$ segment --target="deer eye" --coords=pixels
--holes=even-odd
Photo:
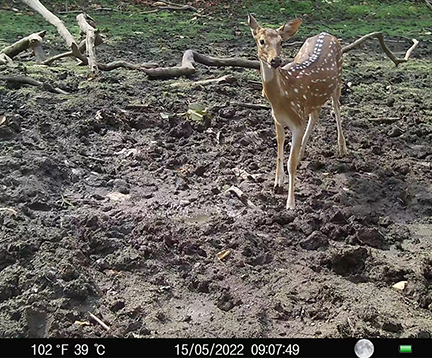
[[[266,42],[262,39],[259,40],[260,45],[262,45],[262,47],[265,43]]]

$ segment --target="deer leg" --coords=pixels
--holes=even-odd
[[[342,158],[345,155],[347,155],[347,151],[345,138],[342,131],[341,121],[340,108],[339,100],[340,96],[340,88],[338,88],[333,92],[332,97],[333,108],[334,110],[336,119],[338,136],[338,141],[339,153]]]
[[[294,209],[295,205],[294,194],[294,181],[298,163],[300,150],[301,145],[304,133],[304,127],[295,127],[292,131],[292,142],[289,160],[288,161],[289,183],[289,187],[288,198],[286,208],[289,209]]]
[[[299,161],[303,159],[307,143],[315,125],[317,122],[319,118],[319,110],[314,110],[309,116],[309,121],[307,126],[306,131],[303,137],[299,158]]]
[[[283,167],[284,155],[284,148],[285,134],[284,127],[277,122],[275,121],[276,132],[277,144],[277,162],[276,169],[275,184],[275,188],[277,188],[282,187],[284,178],[284,171]]]

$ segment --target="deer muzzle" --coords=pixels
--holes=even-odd
[[[276,68],[277,68],[281,65],[282,61],[279,57],[276,57],[272,59],[270,63],[271,67]]]

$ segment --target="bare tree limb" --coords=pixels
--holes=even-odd
[[[123,68],[135,70],[141,70],[145,71],[149,69],[156,68],[157,68],[158,65],[154,63],[148,63],[136,64],[130,63],[126,61],[121,60],[115,61],[114,61],[107,64],[97,63],[99,69],[105,71],[110,71],[119,68]]]
[[[10,64],[14,62],[13,61],[10,57],[3,53],[0,53],[0,65]]]
[[[378,32],[373,32],[362,37],[350,44],[342,48],[342,53],[345,53],[359,46],[367,40],[371,38],[377,38],[379,41],[382,48],[385,53],[397,67],[400,63],[407,62],[412,52],[417,46],[419,42],[415,39],[412,40],[413,44],[408,50],[404,58],[397,58],[390,50],[385,43],[384,38],[382,33]]]
[[[194,65],[196,62],[210,66],[235,66],[242,67],[259,69],[260,65],[259,61],[251,60],[240,58],[218,58],[200,54],[193,50],[186,50],[183,56],[181,66],[169,67],[162,67],[150,69],[142,69],[151,79],[164,79],[183,76],[190,76],[196,72]]]
[[[66,42],[68,47],[70,47],[75,57],[79,58],[82,62],[83,61],[86,65],[88,62],[87,58],[81,53],[75,40],[61,20],[42,5],[39,0],[21,0],[26,4],[40,14],[44,19],[57,28],[57,30],[62,37],[63,37]]]
[[[157,9],[152,10],[144,12],[144,14],[157,12],[160,11],[164,10],[173,11],[192,11],[196,12],[198,11],[195,7],[188,5],[182,5],[174,3],[167,1],[158,1],[153,3],[153,6],[157,7]]]
[[[96,35],[95,35],[98,31],[92,26],[87,22],[85,14],[79,14],[76,18],[82,32],[86,34],[85,47],[88,52],[89,56],[88,61],[89,66],[93,73],[97,73],[98,69],[96,61],[96,56],[94,48],[96,40]]]

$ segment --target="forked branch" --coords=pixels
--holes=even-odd
[[[401,63],[407,62],[410,56],[413,51],[418,45],[419,41],[412,38],[413,44],[407,51],[404,58],[397,58],[390,50],[385,43],[383,34],[379,32],[373,32],[362,37],[350,44],[342,48],[342,52],[345,53],[361,45],[367,40],[371,38],[377,38],[383,50],[393,63],[397,66]]]

